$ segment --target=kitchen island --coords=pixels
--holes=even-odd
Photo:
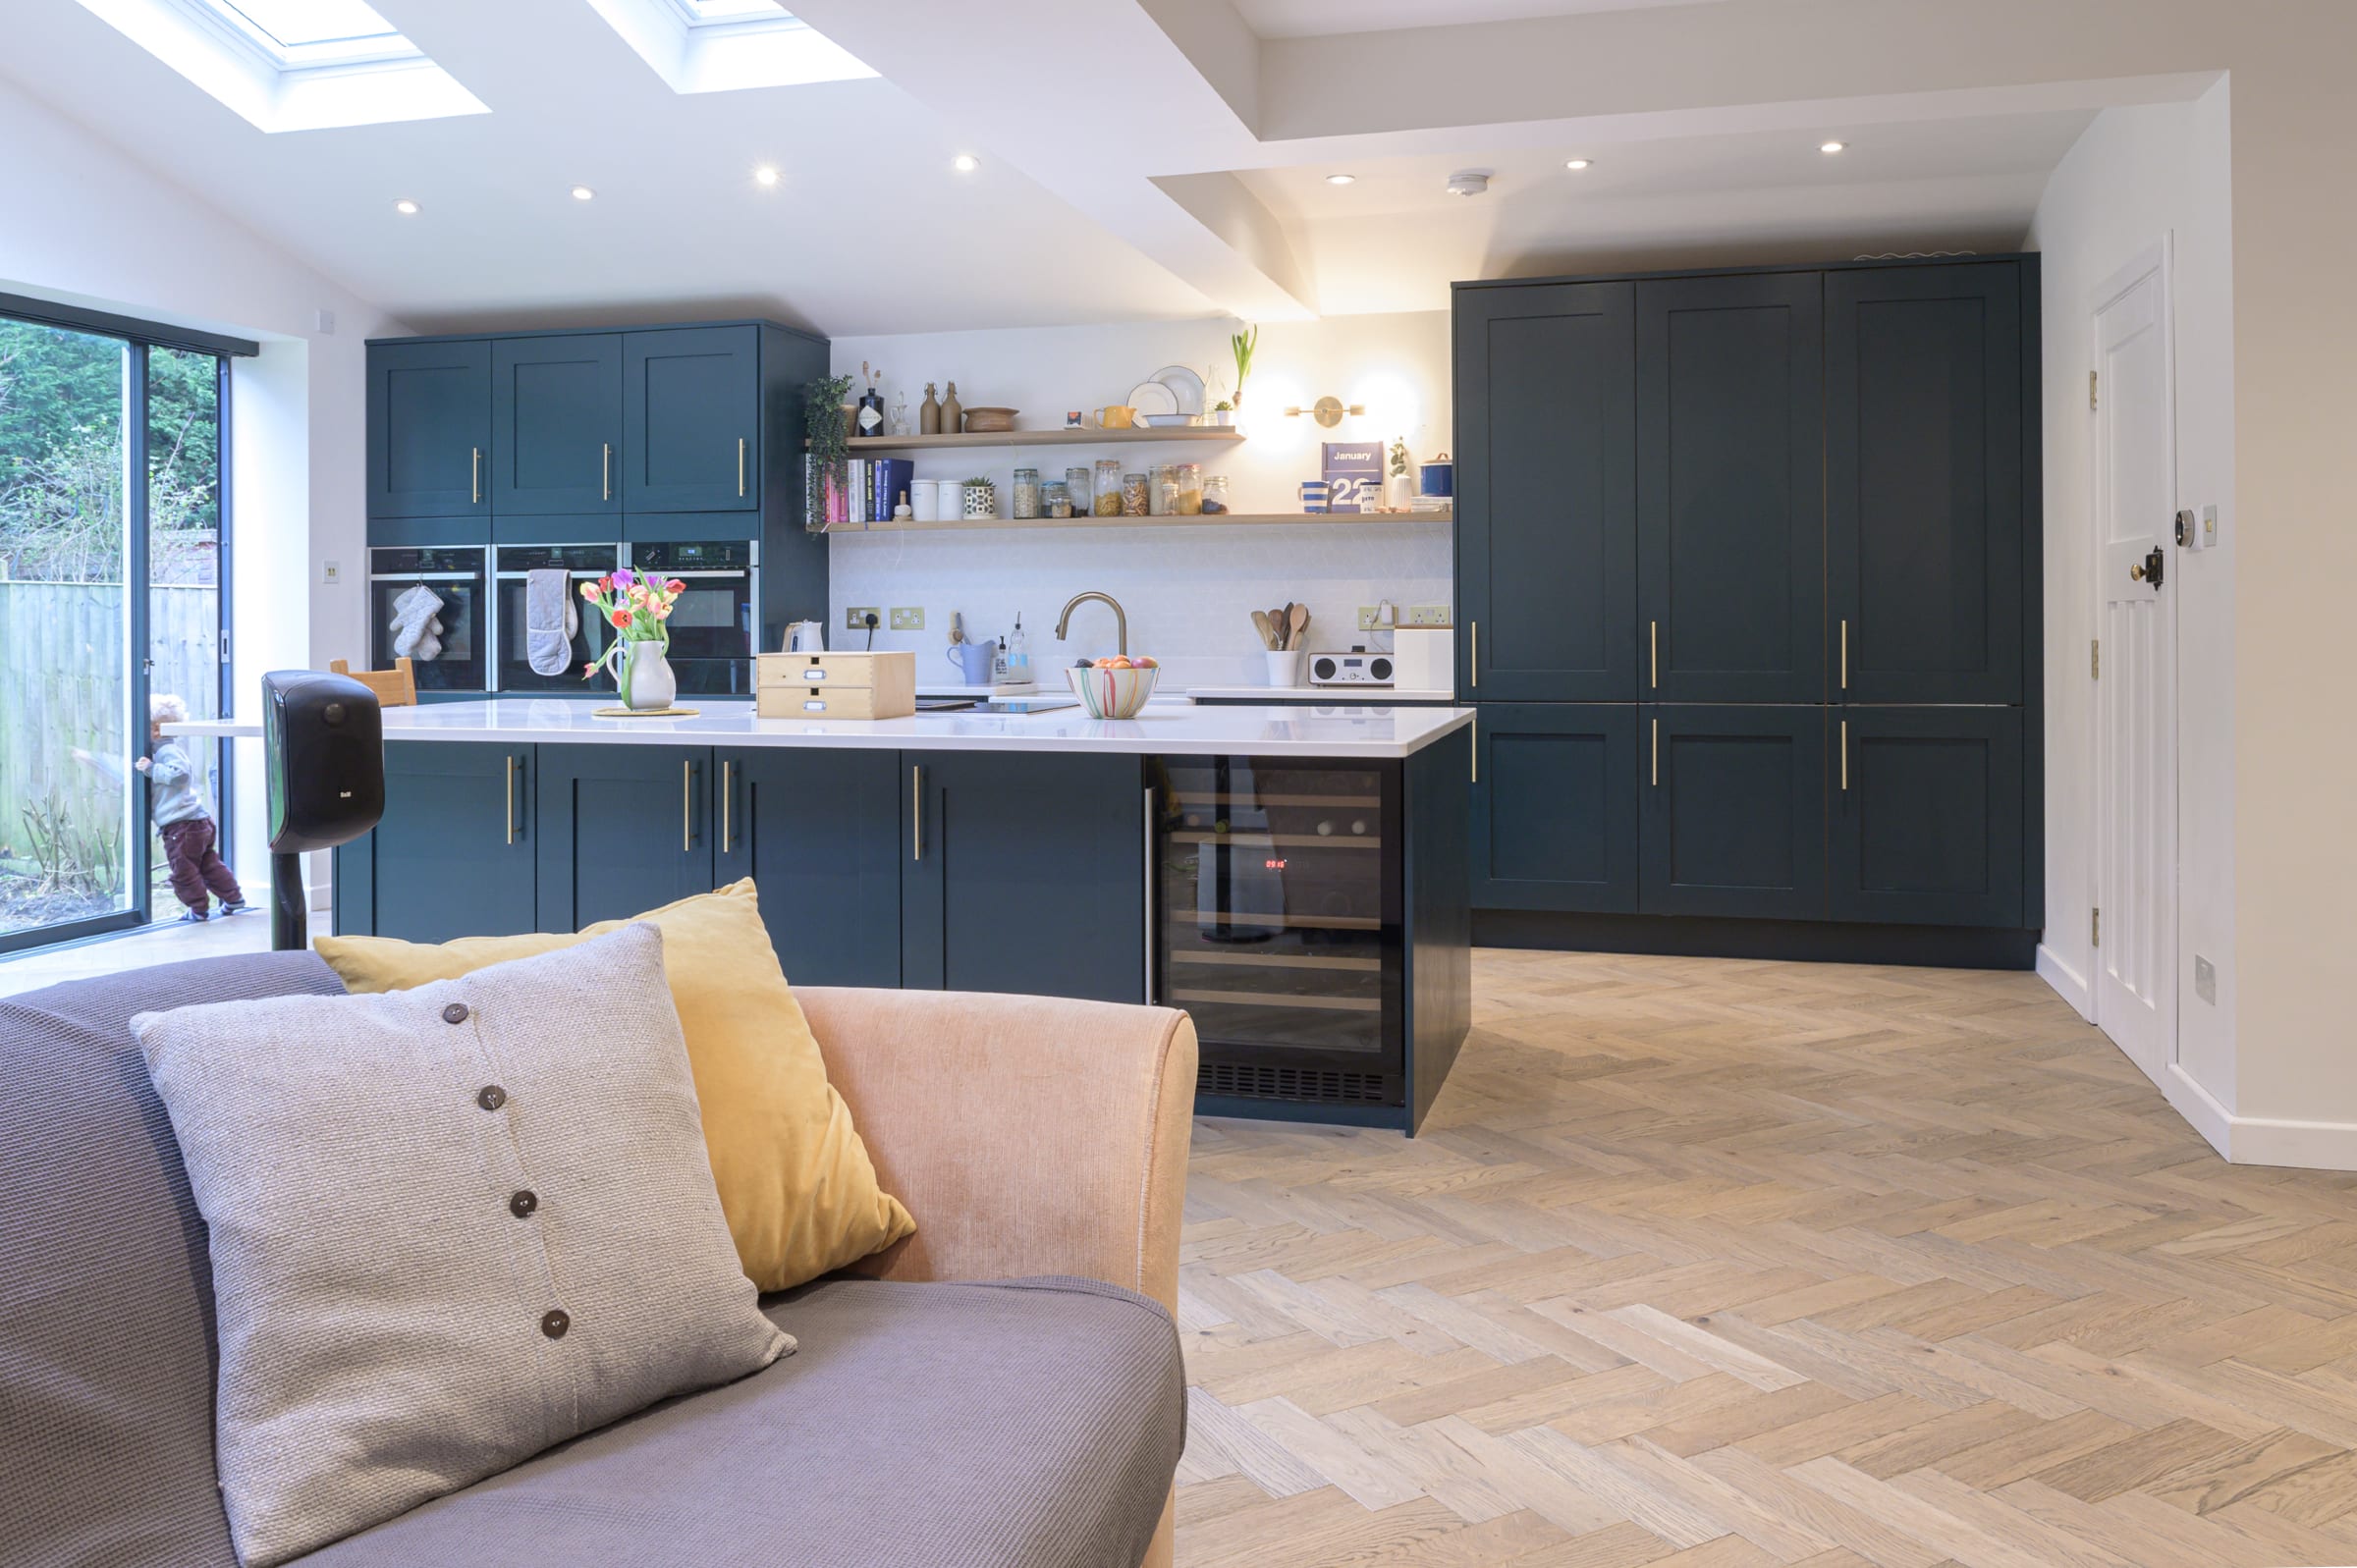
[[[1447,707],[1325,709],[1154,705],[1133,721],[1091,721],[1077,708],[1021,716],[948,711],[880,722],[758,719],[750,703],[701,699],[691,719],[599,719],[579,700],[508,698],[384,710],[387,814],[374,832],[335,852],[334,930],[426,941],[535,930],[568,932],[752,876],[780,961],[794,983],[1014,992],[1169,1004],[1192,1012],[1204,1047],[1199,1109],[1414,1130],[1431,1105],[1469,1026],[1469,880],[1465,857],[1472,710]]]

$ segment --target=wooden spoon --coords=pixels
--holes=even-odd
[[[1311,618],[1310,612],[1305,604],[1295,603],[1289,607],[1289,628],[1286,644],[1289,648],[1300,647]]]
[[[1286,647],[1286,637],[1288,627],[1289,605],[1274,608],[1267,613],[1276,638],[1271,647],[1273,651],[1283,651]]]
[[[1250,613],[1252,622],[1266,648],[1272,651],[1277,650],[1278,644],[1271,618],[1267,612],[1256,609]]]

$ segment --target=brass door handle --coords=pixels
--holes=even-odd
[[[512,846],[516,839],[515,793],[516,759],[512,754],[506,758],[506,776],[503,795],[506,815],[506,843]]]
[[[1653,689],[1659,689],[1659,654],[1658,620],[1649,622],[1650,675],[1650,684]]]
[[[1848,683],[1847,675],[1848,631],[1846,618],[1842,618],[1839,626],[1840,635],[1839,648],[1839,687],[1845,691]]]
[[[732,852],[733,841],[732,823],[732,813],[733,764],[724,758],[722,765],[721,808],[723,835],[720,852],[724,856]]]
[[[601,464],[601,500],[611,500],[611,444],[605,442],[602,446]]]
[[[912,767],[912,811],[911,818],[912,839],[912,860],[921,862],[923,854],[922,826],[923,822],[922,778],[921,764]]]
[[[740,498],[746,494],[746,455],[747,443],[744,438],[740,438],[738,444],[738,493]]]
[[[1477,688],[1479,676],[1478,621],[1472,621],[1470,624],[1470,650],[1469,657],[1470,686]]]
[[[1478,717],[1477,712],[1470,727],[1470,774],[1469,783],[1478,784],[1478,761],[1479,755]]]
[[[1840,722],[1839,752],[1839,789],[1845,793],[1849,787],[1847,764],[1847,723],[1845,719]]]
[[[1658,718],[1651,721],[1651,786],[1659,787],[1659,722]]]
[[[2145,575],[2143,567],[2139,564],[2131,567],[2129,574],[2133,581],[2142,581]]]
[[[692,759],[683,759],[683,853],[690,852],[691,846],[692,814],[691,810]]]
[[[472,504],[480,505],[482,499],[480,484],[480,448],[471,448],[470,470],[470,487]]]

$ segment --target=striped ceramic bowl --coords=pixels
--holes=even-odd
[[[1150,699],[1160,672],[1158,668],[1134,669],[1074,668],[1066,671],[1070,688],[1093,719],[1130,719],[1140,712]]]

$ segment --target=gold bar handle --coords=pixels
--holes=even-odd
[[[1478,784],[1478,759],[1479,755],[1478,717],[1477,712],[1470,727],[1470,783]]]
[[[611,444],[605,442],[602,446],[601,466],[601,500],[611,500]]]
[[[480,462],[481,453],[479,447],[471,449],[470,475],[471,503],[478,505],[482,502],[480,482]]]
[[[516,840],[515,792],[516,758],[510,754],[506,759],[506,778],[504,793],[504,801],[506,817],[506,843],[512,846]]]
[[[723,838],[720,850],[723,856],[733,852],[732,811],[733,766],[731,761],[723,759],[722,767],[721,813],[722,817]]]
[[[1659,784],[1659,721],[1657,717],[1651,723],[1651,785],[1658,787]]]
[[[1470,686],[1478,688],[1479,668],[1478,621],[1472,621],[1470,624],[1470,653],[1469,657]]]
[[[1841,791],[1846,792],[1849,787],[1847,761],[1847,722],[1845,718],[1840,723],[1839,755],[1839,786]]]
[[[740,498],[746,494],[746,455],[747,443],[744,438],[740,438],[738,445],[738,493]]]
[[[912,860],[921,861],[923,856],[923,844],[922,828],[923,823],[922,777],[921,765],[912,765],[912,811],[911,818],[912,839]]]
[[[1653,689],[1659,689],[1659,672],[1658,620],[1649,622],[1650,675],[1650,684]]]
[[[1846,618],[1842,618],[1839,624],[1839,685],[1842,690],[1846,690],[1848,685],[1847,673],[1848,634]]]
[[[1159,914],[1157,891],[1155,842],[1157,822],[1157,789],[1148,785],[1143,791],[1143,820],[1144,948],[1143,953],[1144,1002],[1150,1006],[1156,1002],[1156,927]]]
[[[692,759],[683,759],[683,853],[691,851],[692,815],[691,810]]]

